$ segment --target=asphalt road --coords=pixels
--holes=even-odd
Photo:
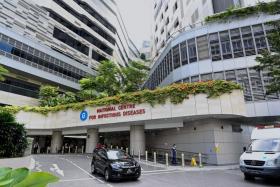
[[[178,170],[169,170],[164,168],[149,166],[145,164],[141,164],[142,168],[142,175],[138,181],[121,181],[108,183],[104,181],[103,177],[99,175],[90,175],[90,166],[91,158],[84,155],[34,155],[35,163],[34,171],[45,171],[50,172],[58,176],[60,179],[59,183],[51,184],[50,187],[102,187],[129,187],[133,186],[140,187],[205,187],[203,186],[212,187],[271,187],[276,186],[280,187],[280,180],[268,181],[261,179],[257,179],[254,181],[244,181],[242,173],[238,170],[212,171],[195,171],[189,172]]]

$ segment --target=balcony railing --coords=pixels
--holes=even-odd
[[[38,98],[39,97],[38,92],[37,92],[33,90],[26,89],[24,88],[11,85],[0,82],[0,90],[3,91],[4,91],[20,95],[34,98]]]

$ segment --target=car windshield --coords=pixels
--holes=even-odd
[[[113,150],[111,150],[107,152],[108,157],[110,160],[114,160],[123,159],[129,158],[129,155],[123,151]]]
[[[251,145],[249,146],[248,151],[261,152],[280,152],[280,139],[268,139],[266,140],[257,140],[253,141]]]

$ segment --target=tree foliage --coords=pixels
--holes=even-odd
[[[41,106],[56,106],[60,104],[66,104],[76,102],[76,96],[75,94],[71,92],[61,93],[59,91],[59,87],[47,86],[41,86],[39,93],[39,101]]]
[[[272,32],[268,35],[268,39],[272,47],[272,52],[266,51],[261,55],[256,58],[256,60],[259,64],[256,68],[259,70],[265,70],[269,72],[271,77],[270,83],[267,87],[268,93],[272,93],[279,92],[280,90],[280,21],[278,21],[270,23],[274,28]]]
[[[4,75],[8,74],[9,72],[7,69],[0,65],[0,81],[4,81],[5,79]]]
[[[15,118],[12,114],[6,111],[1,111],[0,114],[0,158],[8,158],[19,157],[23,156],[28,144],[27,139],[26,131],[24,127],[24,125],[16,123]]]

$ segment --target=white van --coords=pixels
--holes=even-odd
[[[252,141],[246,152],[243,153],[240,158],[240,168],[244,175],[246,180],[251,180],[255,177],[271,177],[275,178],[280,177],[280,125],[273,125],[271,126],[260,126],[254,129],[251,136]]]

